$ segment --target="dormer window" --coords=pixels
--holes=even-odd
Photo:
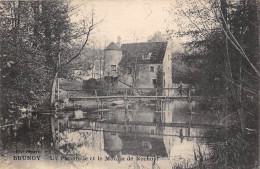
[[[148,58],[150,59],[152,54],[153,53],[148,53]]]
[[[149,54],[144,54],[142,55],[142,59],[147,60],[151,58],[152,53],[147,53]]]

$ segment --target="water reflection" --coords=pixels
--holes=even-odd
[[[212,129],[208,127],[215,119],[215,117],[200,113],[198,108],[196,102],[178,101],[155,101],[153,102],[135,102],[118,105],[113,105],[103,108],[88,110],[80,110],[63,113],[56,121],[57,137],[56,143],[58,148],[62,153],[87,157],[95,155],[104,157],[109,156],[113,158],[117,158],[118,164],[124,158],[131,156],[140,157],[158,157],[161,159],[157,162],[154,160],[149,161],[152,166],[158,165],[160,160],[167,161],[170,167],[177,164],[194,165],[203,154],[207,154],[209,150],[205,145],[202,138],[203,133]],[[148,162],[146,161],[140,161],[139,163]]]

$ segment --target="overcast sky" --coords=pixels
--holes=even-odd
[[[148,37],[152,35],[157,31],[164,33],[166,31],[167,25],[165,21],[169,16],[166,10],[168,9],[172,1],[168,0],[122,0],[88,0],[80,1],[72,0],[71,5],[84,4],[79,8],[77,8],[76,13],[72,18],[72,20],[76,21],[85,16],[89,13],[91,8],[94,7],[97,18],[104,18],[104,20],[95,31],[95,39],[101,43],[97,45],[104,49],[105,43],[108,44],[112,41],[116,42],[119,35],[122,39],[121,43],[129,43],[134,42],[137,37],[139,42],[146,41]]]

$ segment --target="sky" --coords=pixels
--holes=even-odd
[[[111,42],[117,42],[117,37],[120,36],[121,38],[121,43],[143,42],[148,40],[146,39],[153,34],[158,31],[165,33],[167,28],[165,21],[169,16],[167,10],[173,1],[167,0],[80,0],[72,0],[70,5],[72,6],[82,4],[80,7],[75,10],[75,14],[71,17],[73,21],[78,21],[89,14],[92,8],[94,8],[95,14],[97,19],[104,19],[102,23],[98,27],[95,31],[93,37],[98,42],[97,46],[103,48]]]

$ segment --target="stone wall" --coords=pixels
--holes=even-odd
[[[118,75],[118,65],[121,60],[122,56],[122,51],[120,50],[106,50],[105,53],[105,63],[106,61],[105,65],[104,76],[112,76],[114,77]],[[111,65],[115,65],[115,69],[113,71],[113,67],[111,67]]]

